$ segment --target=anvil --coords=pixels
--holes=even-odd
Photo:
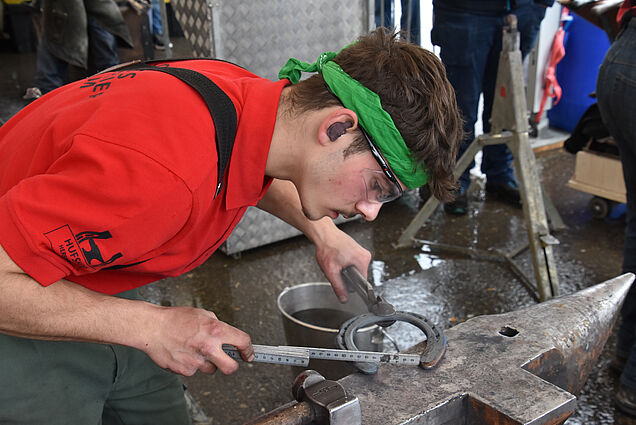
[[[576,403],[576,395],[580,391],[608,339],[622,303],[634,278],[633,274],[626,274],[569,295],[563,296],[509,313],[476,317],[447,330],[447,352],[435,369],[429,370],[383,366],[373,375],[353,374],[338,380],[347,393],[359,399],[362,422],[366,425],[415,424],[438,425],[478,425],[483,424],[516,425],[560,424],[573,413]],[[318,424],[313,407],[304,401],[289,403],[248,423],[253,424]],[[424,342],[411,348],[405,352],[422,352]]]

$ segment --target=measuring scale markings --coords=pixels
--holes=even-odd
[[[254,361],[267,363],[297,365],[307,366],[310,359],[318,359],[342,361],[378,363],[401,365],[418,366],[420,363],[420,356],[413,354],[404,354],[348,350],[306,347],[278,346],[255,345],[253,345],[255,356]],[[230,345],[224,344],[222,348],[230,357],[237,359],[241,359],[240,355],[237,349]]]

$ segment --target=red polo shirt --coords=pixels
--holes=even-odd
[[[217,177],[217,156],[212,119],[205,104],[196,91],[173,76],[153,71],[116,71],[88,78],[60,88],[33,102],[0,128],[0,244],[18,266],[45,287],[64,278],[99,292],[113,294],[191,270],[206,260],[230,234],[248,206],[255,205],[264,194],[271,181],[264,173],[281,92],[287,81],[271,82],[231,64],[203,59],[171,63],[201,72],[216,83],[232,100],[237,110],[238,126],[235,142],[223,189],[214,200]]]

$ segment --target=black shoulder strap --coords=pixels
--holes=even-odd
[[[237,129],[237,114],[234,105],[229,97],[212,81],[201,73],[189,69],[169,66],[154,66],[143,63],[136,63],[131,66],[127,66],[117,69],[136,70],[150,70],[163,72],[171,75],[183,81],[196,90],[206,103],[212,117],[215,129],[218,160],[218,173],[216,190],[214,198],[218,195],[222,187],[224,174],[230,159]]]

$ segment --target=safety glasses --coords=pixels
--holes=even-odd
[[[362,174],[366,189],[367,198],[369,202],[376,203],[384,203],[392,201],[402,196],[403,191],[397,179],[367,132],[360,125],[358,126],[368,143],[373,156],[380,166],[381,170],[363,169]]]

